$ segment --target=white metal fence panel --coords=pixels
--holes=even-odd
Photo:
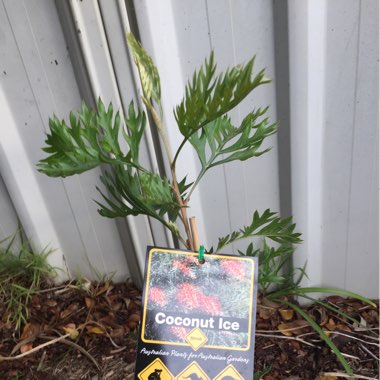
[[[49,116],[54,113],[59,117],[67,117],[69,110],[80,108],[80,96],[54,2],[47,1],[4,1],[0,3],[1,32],[0,57],[1,66],[0,81],[0,107],[2,115],[0,149],[0,170],[18,215],[28,237],[33,241],[38,250],[48,245],[56,249],[51,256],[51,263],[63,269],[70,268],[71,273],[94,277],[96,272],[103,273],[117,272],[117,279],[125,278],[129,274],[119,235],[114,221],[99,217],[92,199],[97,197],[95,186],[98,182],[98,171],[94,170],[84,175],[63,180],[49,178],[37,172],[35,165],[43,155],[41,151]],[[61,277],[65,277],[64,273],[60,273]]]
[[[19,228],[19,224],[16,212],[14,208],[11,200],[8,193],[7,189],[0,175],[0,242],[3,241],[3,244],[0,243],[0,247],[6,247],[9,243],[8,238],[12,237]]]
[[[378,150],[379,137],[378,132],[379,100],[379,34],[379,3],[375,0],[370,1],[346,1],[328,2],[326,21],[326,69],[325,115],[323,200],[324,220],[323,230],[325,235],[322,253],[324,258],[322,282],[327,283],[333,277],[335,285],[366,293],[373,288],[371,295],[378,296],[379,288],[379,225],[378,216],[379,206],[378,189],[379,173]]]
[[[331,285],[364,293],[377,298],[379,289],[378,270],[379,266],[378,175],[378,55],[379,42],[378,35],[378,4],[376,0],[362,1],[301,1],[289,1],[290,49],[290,65],[292,156],[292,171],[293,213],[300,228],[305,234],[305,241],[298,251],[302,254],[296,256],[296,261],[300,266],[307,260],[310,283],[314,285]]]

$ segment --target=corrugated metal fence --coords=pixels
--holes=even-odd
[[[140,281],[146,244],[169,246],[174,242],[159,224],[145,217],[115,221],[99,217],[93,200],[98,198],[95,188],[101,168],[64,180],[47,178],[36,171],[35,164],[42,156],[41,149],[50,115],[66,118],[70,110],[79,109],[81,98],[90,104],[99,96],[125,110],[132,97],[138,103],[140,89],[125,41],[125,31],[133,30],[153,57],[160,71],[166,121],[171,145],[175,150],[181,140],[174,124],[172,109],[181,99],[186,81],[213,48],[220,69],[246,61],[255,53],[257,68],[265,67],[274,81],[271,85],[260,88],[231,115],[236,123],[255,106],[270,105],[270,118],[280,122],[280,133],[269,141],[272,152],[260,158],[212,169],[194,194],[190,214],[198,217],[201,240],[207,245],[215,244],[218,237],[249,223],[253,211],[270,208],[286,215],[293,214],[305,241],[297,251],[296,265],[302,265],[307,259],[310,284],[340,286],[375,297],[378,291],[378,46],[378,2],[374,0],[290,0],[286,1],[212,0],[181,1],[175,0],[95,1],[3,0],[0,5],[0,107],[2,118],[0,141],[0,235],[5,236],[14,232],[18,218],[37,249],[48,245],[57,248],[51,258],[53,264],[66,269],[72,274],[94,277],[95,273],[114,273],[117,280],[130,276]],[[147,166],[154,169],[162,166],[155,131],[149,129],[144,141],[142,155]],[[199,162],[189,147],[180,157],[178,172],[193,179],[199,169]]]

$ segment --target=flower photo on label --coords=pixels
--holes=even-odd
[[[144,340],[148,342],[160,342],[180,344],[187,344],[187,336],[194,328],[199,328],[207,339],[206,347],[249,347],[249,328],[252,315],[251,311],[253,264],[252,260],[244,258],[235,258],[230,256],[208,255],[205,263],[200,265],[195,253],[177,251],[173,252],[168,252],[161,250],[151,250],[149,258],[150,271],[147,286],[144,335]]]

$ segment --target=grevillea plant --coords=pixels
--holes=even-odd
[[[245,116],[239,126],[232,123],[229,113],[257,88],[270,82],[263,69],[254,74],[254,57],[243,65],[239,65],[217,73],[213,52],[187,84],[184,97],[174,109],[174,115],[182,140],[174,154],[170,148],[164,123],[159,73],[151,58],[133,36],[128,34],[128,43],[140,76],[143,108],[131,103],[123,116],[118,110],[115,114],[112,104],[106,106],[99,98],[96,109],[92,109],[83,104],[79,114],[70,113],[69,123],[54,117],[49,120],[50,132],[47,136],[46,145],[43,149],[49,155],[38,163],[38,170],[52,177],[64,177],[82,173],[101,165],[107,168],[100,178],[104,188],[98,190],[102,199],[98,201],[100,215],[111,218],[144,215],[159,220],[188,250],[194,250],[193,238],[187,213],[193,192],[205,174],[214,167],[238,160],[243,161],[260,156],[270,150],[262,147],[264,140],[278,131],[276,123],[270,123],[267,116],[268,107],[254,109]],[[259,257],[259,284],[263,294],[276,301],[285,295],[295,295],[308,297],[308,293],[325,291],[354,297],[370,302],[359,295],[334,289],[312,288],[301,288],[298,282],[293,282],[293,272],[286,276],[282,275],[284,265],[294,254],[293,244],[301,243],[300,234],[296,230],[291,218],[282,219],[274,212],[267,210],[261,213],[255,210],[250,224],[219,239],[214,249],[219,252],[227,245],[242,239],[261,237],[264,242],[259,248],[250,243],[246,251],[240,253]],[[170,173],[164,176],[143,166],[140,160],[140,146],[149,116],[155,125],[163,144]],[[185,144],[190,144],[198,156],[201,168],[197,176],[189,181],[187,177],[178,180],[176,165]],[[288,306],[308,320],[337,355],[347,372],[352,372],[344,358],[331,340],[311,318],[296,305],[287,301]],[[206,252],[211,253],[215,250],[206,246]],[[279,289],[273,291],[272,284],[278,285]]]
[[[124,117],[119,111],[115,113],[111,103],[107,108],[99,98],[96,111],[83,104],[79,114],[70,113],[69,123],[54,117],[49,120],[50,132],[47,137],[45,151],[49,155],[38,163],[38,170],[52,177],[64,177],[81,173],[106,163],[107,169],[100,178],[105,188],[99,190],[102,200],[98,202],[100,215],[112,218],[143,214],[158,220],[187,248],[193,250],[193,239],[187,213],[193,192],[204,175],[214,167],[237,160],[243,161],[260,156],[270,150],[261,148],[265,139],[276,132],[277,124],[268,122],[267,113],[268,107],[254,109],[244,117],[240,125],[233,125],[228,113],[239,104],[255,89],[270,82],[262,69],[254,75],[254,58],[244,65],[239,65],[217,74],[213,52],[186,86],[184,99],[174,109],[175,120],[183,139],[174,155],[170,149],[163,120],[163,112],[161,102],[161,86],[158,71],[151,58],[131,34],[128,34],[128,42],[140,75],[144,109],[131,102]],[[267,210],[262,213],[255,212],[249,225],[219,239],[216,250],[220,251],[227,245],[241,239],[259,236],[287,246],[300,242],[300,233],[296,232],[291,218],[282,219],[275,213]],[[140,145],[147,123],[148,113],[153,121],[162,140],[171,173],[167,178],[143,166],[140,160]],[[185,144],[190,144],[196,152],[201,165],[199,174],[189,183],[186,178],[177,179],[176,165]],[[119,139],[124,139],[127,144],[121,144]],[[205,251],[213,252],[211,247]]]

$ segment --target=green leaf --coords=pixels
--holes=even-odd
[[[47,134],[46,147],[42,150],[49,154],[47,158],[40,160],[37,166],[39,171],[53,177],[64,177],[85,172],[105,162],[112,165],[129,164],[143,170],[139,165],[138,158],[139,145],[143,134],[146,121],[146,115],[138,110],[137,115],[134,109],[133,103],[130,104],[129,111],[125,121],[128,134],[125,132],[118,111],[115,116],[111,103],[107,110],[99,98],[96,112],[82,103],[82,111],[76,116],[70,112],[70,127],[64,120],[60,121],[55,117],[49,120],[50,134]],[[130,151],[126,154],[121,150],[119,142],[120,129],[122,129],[124,137],[127,141]]]
[[[267,119],[257,120],[266,113],[267,109],[259,109],[246,116],[240,126],[237,128],[232,125],[229,117],[225,116],[219,117],[215,120],[209,123],[199,131],[196,132],[188,139],[196,151],[202,166],[202,176],[209,168],[236,160],[244,161],[254,156],[259,156],[268,151],[268,149],[263,150],[259,150],[265,138],[275,133],[277,129],[276,124],[269,124]]]
[[[132,33],[128,33],[127,38],[128,44],[132,52],[134,60],[139,72],[141,84],[142,84],[144,98],[146,102],[150,102],[151,97],[160,105],[161,94],[160,83],[160,79],[158,71],[154,64],[152,59],[148,54],[143,48]]]
[[[288,290],[287,289],[281,290],[270,296],[273,297],[277,297],[283,294],[290,295],[301,295],[309,293],[326,293],[340,295],[345,297],[354,298],[366,303],[372,306],[372,307],[376,307],[376,304],[369,299],[358,294],[353,292],[336,288],[324,287],[295,287],[294,289]]]
[[[366,325],[362,323],[361,322],[361,321],[356,319],[352,317],[348,314],[342,311],[339,307],[335,307],[326,302],[322,301],[319,300],[309,296],[307,296],[304,294],[300,296],[310,301],[314,304],[318,304],[327,309],[354,323],[358,324],[361,328],[367,329],[368,333],[369,333],[377,337],[378,337],[378,335],[374,330],[368,329]]]
[[[258,257],[259,265],[258,281],[260,289],[263,294],[266,294],[266,290],[273,284],[280,284],[285,286],[291,280],[290,276],[282,276],[284,264],[289,263],[294,253],[294,248],[290,245],[283,245],[275,248],[268,245],[265,238],[263,248],[254,250],[253,243],[249,244],[245,252],[238,251],[241,255]]]
[[[101,148],[101,153],[107,156],[106,162],[110,154],[116,157],[123,157],[123,154],[120,148],[119,143],[119,133],[121,122],[119,112],[116,113],[114,118],[113,111],[113,107],[111,102],[109,106],[107,111],[105,108],[103,103],[99,97],[97,105],[98,112],[96,116],[96,124],[95,128],[90,123],[90,127],[94,128],[95,132],[101,131],[101,134],[95,137],[100,141],[99,147]],[[95,144],[95,139],[93,141]]]
[[[172,191],[169,183],[167,179],[163,179],[157,175],[152,173],[141,173],[140,176],[141,189],[141,193],[140,200],[144,202],[147,206],[156,211],[161,216],[168,212],[172,215],[178,214],[180,207],[176,201],[174,195]]]
[[[55,117],[49,120],[50,134],[48,134],[45,142],[47,147],[42,150],[50,154],[50,156],[42,160],[37,164],[38,170],[50,176],[56,177],[60,176],[64,177],[84,172],[93,168],[99,165],[99,159],[96,150],[85,143],[86,138],[84,133],[78,132],[77,127],[73,124],[71,130],[63,120],[60,121]]]
[[[230,234],[220,238],[219,239],[216,251],[220,251],[225,246],[234,242],[245,238],[257,236],[266,237],[281,244],[290,244],[299,243],[303,240],[300,239],[301,234],[297,232],[294,232],[295,228],[295,224],[292,223],[292,218],[282,219],[268,209],[260,216],[256,210],[255,212],[250,225],[244,227],[238,231],[235,231]]]
[[[254,380],[260,380],[266,375],[270,373],[271,371],[272,366],[268,366],[270,367],[266,367],[263,371],[256,372],[254,375]]]
[[[246,252],[241,252],[243,251],[238,250],[238,253],[243,256],[254,257],[258,256],[261,251],[258,249],[254,250],[253,243],[251,242],[248,246],[246,250]]]
[[[128,114],[125,121],[128,133],[123,130],[123,135],[129,146],[130,150],[126,156],[127,160],[139,166],[139,148],[146,124],[146,114],[138,109],[137,115],[135,110],[133,101],[131,101],[128,110]]]
[[[185,96],[181,103],[175,109],[175,117],[179,128],[184,137],[188,138],[195,132],[214,120],[228,112],[240,103],[252,90],[260,85],[271,82],[264,74],[264,70],[261,70],[257,75],[253,76],[254,57],[245,65],[238,65],[232,68],[227,69],[225,72],[215,76],[216,68],[213,51],[199,71],[194,73],[192,80],[188,82],[185,92]]]
[[[182,198],[185,198],[186,196],[186,191],[191,187],[193,183],[189,183],[189,184],[186,183],[187,177],[186,175],[178,184],[179,191]]]
[[[141,214],[150,216],[157,219],[166,225],[163,216],[166,212],[177,213],[180,209],[173,195],[169,184],[166,179],[161,179],[158,175],[151,173],[133,173],[130,167],[124,168],[121,165],[115,168],[114,174],[107,172],[100,178],[108,192],[108,194],[98,189],[106,203],[97,202],[100,207],[99,213],[103,216],[112,218],[117,217],[125,217],[129,215],[137,215]]]

